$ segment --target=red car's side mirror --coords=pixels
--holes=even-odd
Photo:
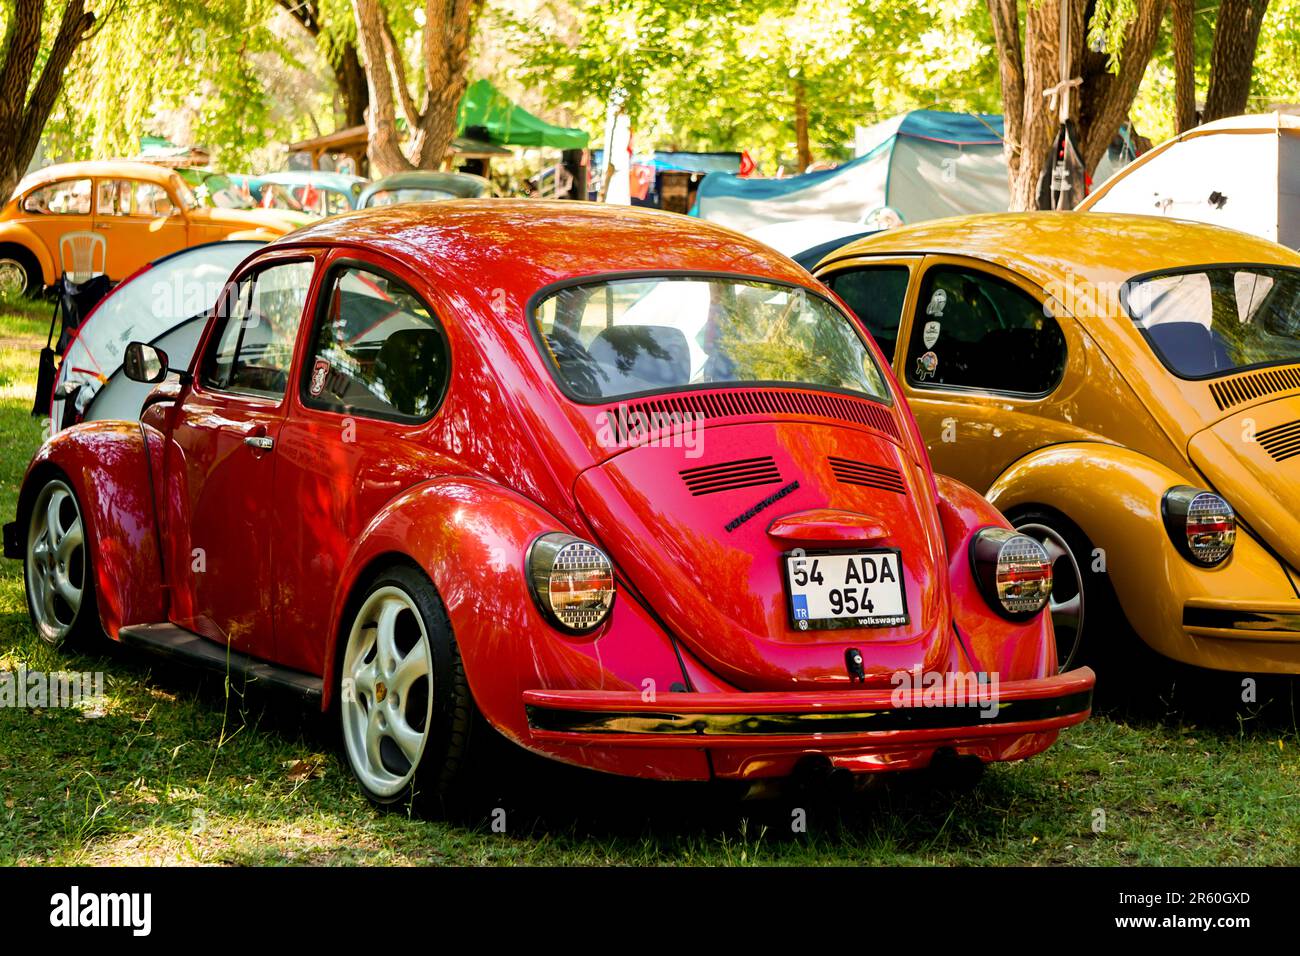
[[[127,378],[138,383],[152,384],[163,382],[169,370],[168,357],[164,351],[153,346],[133,340],[126,348],[123,359],[123,370]]]

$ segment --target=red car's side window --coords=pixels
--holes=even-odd
[[[242,279],[223,300],[221,325],[211,342],[202,367],[201,381],[206,387],[278,398],[285,392],[296,337],[310,287],[314,266],[314,261],[295,261],[275,264]]]
[[[405,284],[379,272],[347,265],[333,271],[327,281],[308,350],[301,388],[303,404],[310,408],[403,421],[420,421],[429,418],[439,407],[449,378],[449,353],[444,332],[432,310]]]

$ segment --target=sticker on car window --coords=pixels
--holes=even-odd
[[[947,296],[945,290],[941,289],[936,289],[933,293],[930,301],[926,309],[926,314],[935,316],[942,317],[947,303]]]
[[[928,378],[934,378],[938,363],[938,358],[935,352],[931,351],[927,351],[918,358],[915,376],[918,381],[924,381]]]
[[[310,394],[314,397],[319,397],[324,390],[329,369],[329,363],[324,359],[318,358],[315,363],[313,369],[309,387]]]
[[[922,332],[922,338],[925,348],[932,349],[938,340],[941,330],[941,322],[932,320],[925,323]]]

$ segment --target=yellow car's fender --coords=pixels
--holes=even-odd
[[[1257,664],[1243,644],[1241,657],[1234,656],[1231,643],[1204,640],[1184,628],[1184,608],[1232,596],[1235,601],[1269,606],[1297,600],[1284,567],[1253,537],[1240,528],[1231,557],[1215,569],[1194,565],[1178,551],[1164,525],[1161,502],[1166,491],[1177,485],[1205,486],[1205,482],[1190,467],[1182,474],[1131,449],[1101,443],[1081,442],[1053,445],[1036,451],[1015,462],[993,484],[986,497],[1006,515],[1034,507],[1050,509],[1068,518],[1092,543],[1093,554],[1077,555],[1076,559],[1106,573],[1130,625],[1149,646],[1167,657],[1202,666],[1239,670]]]
[[[0,221],[0,245],[9,244],[20,246],[36,259],[42,273],[42,282],[46,285],[52,284],[57,278],[58,270],[43,241],[30,229],[21,223]]]

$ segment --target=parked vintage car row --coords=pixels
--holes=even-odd
[[[79,275],[104,274],[116,283],[154,260],[182,249],[224,239],[274,239],[323,216],[390,203],[490,196],[489,180],[465,173],[422,171],[398,174],[370,183],[360,178],[320,172],[277,173],[259,177],[176,171],[146,162],[114,161],[58,164],[26,176],[0,211],[0,290],[13,289],[33,294],[54,283],[60,274]]]
[[[917,769],[945,757],[985,763],[1032,757],[1089,714],[1095,674],[1072,661],[1098,579],[1097,555],[1142,638],[1166,653],[1212,666],[1291,671],[1296,599],[1280,499],[1250,448],[1232,442],[1230,408],[1249,411],[1263,436],[1282,434],[1292,337],[1297,256],[1211,227],[1055,214],[980,218],[886,233],[840,249],[811,274],[756,241],[687,217],[568,203],[462,201],[371,210],[328,219],[255,251],[235,270],[184,368],[147,342],[128,346],[124,373],[154,386],[137,421],[87,421],[47,440],[28,469],[4,553],[24,559],[31,619],[49,642],[99,634],[290,689],[337,716],[347,759],[367,797],[379,803],[452,797],[470,782],[474,755],[496,736],[563,762],[636,777],[760,782],[811,767],[859,773]],[[1084,320],[1089,285],[1114,281],[1130,315]]]

